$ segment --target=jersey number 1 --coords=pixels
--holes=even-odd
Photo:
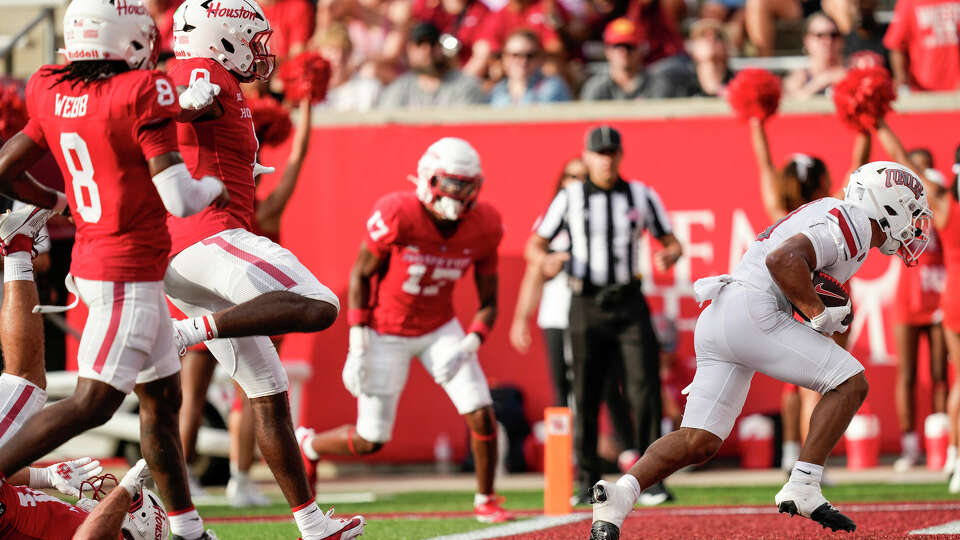
[[[60,144],[64,159],[72,179],[72,184],[76,208],[82,220],[87,223],[97,223],[101,217],[102,209],[98,187],[94,179],[94,170],[86,142],[75,132],[61,133]],[[86,187],[86,198],[84,193]]]

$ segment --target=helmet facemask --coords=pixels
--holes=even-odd
[[[482,182],[482,178],[449,174],[439,170],[429,181],[430,203],[432,209],[438,213],[441,218],[448,220],[458,220],[462,214],[471,208],[478,196]]]

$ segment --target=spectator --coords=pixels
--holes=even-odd
[[[258,0],[273,31],[269,44],[270,50],[280,62],[297,55],[305,49],[306,45],[314,30],[314,4],[307,0]]]
[[[833,18],[841,32],[845,35],[844,54],[849,60],[850,67],[855,67],[853,55],[860,52],[872,52],[881,57],[881,62],[877,62],[878,65],[889,65],[888,52],[883,43],[883,31],[875,16],[877,0],[832,0],[823,4],[824,11]]]
[[[662,70],[675,67],[677,63],[688,64],[689,60],[685,53],[683,39],[675,27],[664,14],[660,0],[634,0],[630,4],[625,16],[637,24],[639,33],[647,43],[643,61],[649,75],[653,76]]]
[[[723,25],[731,45],[735,51],[742,51],[745,37],[744,6],[746,0],[707,0],[700,7],[700,20],[715,20]]]
[[[419,21],[433,23],[442,33],[440,42],[447,54],[457,57],[461,66],[466,64],[470,59],[473,47],[478,38],[491,11],[481,0],[413,0],[412,15]]]
[[[747,34],[754,47],[757,56],[772,56],[774,52],[777,20],[797,21],[821,8],[819,0],[746,0],[745,9],[745,21]]]
[[[678,70],[669,74],[662,73],[653,79],[651,94],[655,97],[667,97],[718,96],[724,91],[727,84],[734,75],[728,64],[729,44],[726,38],[724,25],[716,19],[702,19],[693,24],[690,31],[689,51],[694,63],[691,69],[682,72]]]
[[[402,58],[407,37],[412,21],[411,6],[408,0],[320,0],[317,4],[316,31],[321,32],[337,22],[343,24],[346,28],[352,44],[352,57],[349,64],[355,68],[362,66],[372,71],[376,71],[380,79],[385,82],[393,79],[403,68]]]
[[[503,8],[491,14],[488,18],[474,45],[471,59],[464,68],[465,72],[477,77],[482,77],[492,56],[506,47],[506,43],[510,37],[523,28],[532,34],[536,40],[549,55],[560,55],[564,49],[559,31],[567,20],[566,10],[554,0],[510,0]]]
[[[604,32],[605,55],[607,59],[607,71],[593,76],[585,83],[581,93],[581,99],[589,101],[604,100],[625,100],[650,97],[650,81],[643,71],[641,61],[644,51],[638,45],[638,29],[634,22],[626,18],[619,18],[609,23]]]
[[[351,66],[352,44],[346,28],[342,23],[334,23],[316,35],[312,41],[311,47],[317,49],[331,64],[331,76],[326,100],[318,106],[340,111],[366,111],[372,109],[382,89],[382,85],[378,79],[372,75],[370,66],[354,71]]]
[[[571,99],[569,87],[562,78],[555,76],[545,76],[542,71],[543,55],[538,38],[532,31],[521,30],[511,34],[504,45],[503,64],[506,77],[491,90],[490,105],[499,106],[567,101]]]
[[[953,0],[899,0],[895,6],[895,12],[884,39],[884,44],[890,51],[890,61],[895,82],[900,86],[924,91],[955,90],[960,86],[960,40],[958,36],[958,24],[960,20],[960,2]]]
[[[803,41],[809,63],[807,67],[792,71],[784,80],[784,91],[786,98],[803,99],[820,94],[825,94],[832,85],[842,80],[846,73],[844,65],[843,51],[844,43],[838,27],[830,17],[819,11],[806,19]]]
[[[422,107],[444,105],[456,105],[481,103],[485,101],[484,93],[476,80],[451,66],[451,60],[445,53],[440,44],[440,32],[432,23],[424,22],[416,25],[411,32],[407,46],[407,55],[410,71],[398,78],[385,89],[377,105],[381,108]]]

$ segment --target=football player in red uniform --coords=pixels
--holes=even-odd
[[[159,497],[141,485],[151,475],[143,458],[118,481],[111,475],[97,476],[102,470],[98,461],[83,458],[78,460],[55,464],[43,469],[26,469],[7,478],[0,477],[0,539],[78,540],[114,538],[126,540],[143,540],[169,537],[169,517]],[[74,505],[35,489],[55,487],[64,494],[80,498]],[[116,483],[116,487],[101,500],[104,481],[109,479]],[[88,487],[94,489],[93,498],[87,498],[80,492]]]
[[[476,201],[483,180],[479,156],[469,143],[459,138],[443,138],[431,145],[419,160],[416,192],[393,192],[379,200],[366,224],[367,236],[351,272],[349,291],[350,345],[343,376],[345,386],[358,400],[358,422],[318,434],[307,428],[298,428],[298,437],[307,462],[313,464],[321,454],[360,455],[376,452],[391,438],[398,402],[407,378],[411,359],[416,356],[438,384],[443,387],[471,430],[478,484],[474,513],[481,522],[499,522],[512,519],[494,492],[494,470],[497,459],[496,426],[489,389],[476,353],[497,317],[498,247],[503,234],[500,214],[491,204]],[[480,306],[466,334],[454,314],[452,299],[453,284],[465,274],[472,264]],[[379,275],[376,293],[371,295],[371,281]]]
[[[272,30],[259,5],[245,0],[186,0],[174,14],[175,63],[168,73],[177,85],[185,88],[179,99],[183,111],[178,129],[179,141],[189,167],[194,174],[219,174],[231,194],[227,208],[212,208],[184,220],[173,216],[167,221],[173,240],[172,256],[164,281],[165,294],[178,309],[191,318],[176,323],[178,339],[184,348],[206,340],[208,349],[240,385],[251,402],[259,447],[290,506],[305,540],[328,538],[347,539],[362,535],[365,522],[361,516],[348,520],[332,519],[318,508],[308,484],[293,429],[287,393],[288,379],[269,335],[324,330],[334,322],[339,312],[339,300],[289,251],[266,238],[250,232],[254,215],[254,170],[258,145],[250,110],[238,83],[268,77],[273,70],[273,58],[266,45]]]
[[[29,124],[0,149],[0,192],[19,200],[59,212],[68,202],[77,227],[68,285],[90,310],[78,351],[79,377],[75,394],[36,413],[0,451],[0,474],[9,475],[78,434],[107,421],[130,391],[136,391],[140,399],[141,439],[145,459],[151,464],[159,490],[171,507],[173,534],[191,540],[205,534],[189,495],[176,419],[180,401],[179,362],[161,280],[166,268],[171,240],[165,226],[167,211],[186,217],[214,202],[222,206],[229,199],[222,183],[213,176],[195,180],[189,173],[178,151],[174,119],[179,113],[175,88],[167,77],[152,69],[157,58],[156,27],[139,0],[116,3],[110,0],[74,0],[63,15],[67,65],[42,67],[30,80],[27,87]],[[40,186],[20,174],[50,150],[66,179],[67,195]],[[52,213],[34,207],[23,221],[27,229]]]

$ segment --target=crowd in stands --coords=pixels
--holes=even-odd
[[[328,99],[320,106],[339,111],[488,103],[493,106],[523,105],[574,100],[619,100],[723,95],[727,82],[732,78],[731,57],[803,56],[802,67],[782,74],[784,97],[800,99],[829,92],[851,66],[882,65],[890,69],[900,92],[956,89],[960,83],[960,0],[899,0],[878,6],[878,0],[439,0],[260,0],[274,31],[269,45],[281,64],[304,51],[320,53],[331,62],[332,72]],[[169,54],[172,49],[172,19],[178,0],[148,0]],[[274,80],[270,90],[282,94],[282,84]]]

